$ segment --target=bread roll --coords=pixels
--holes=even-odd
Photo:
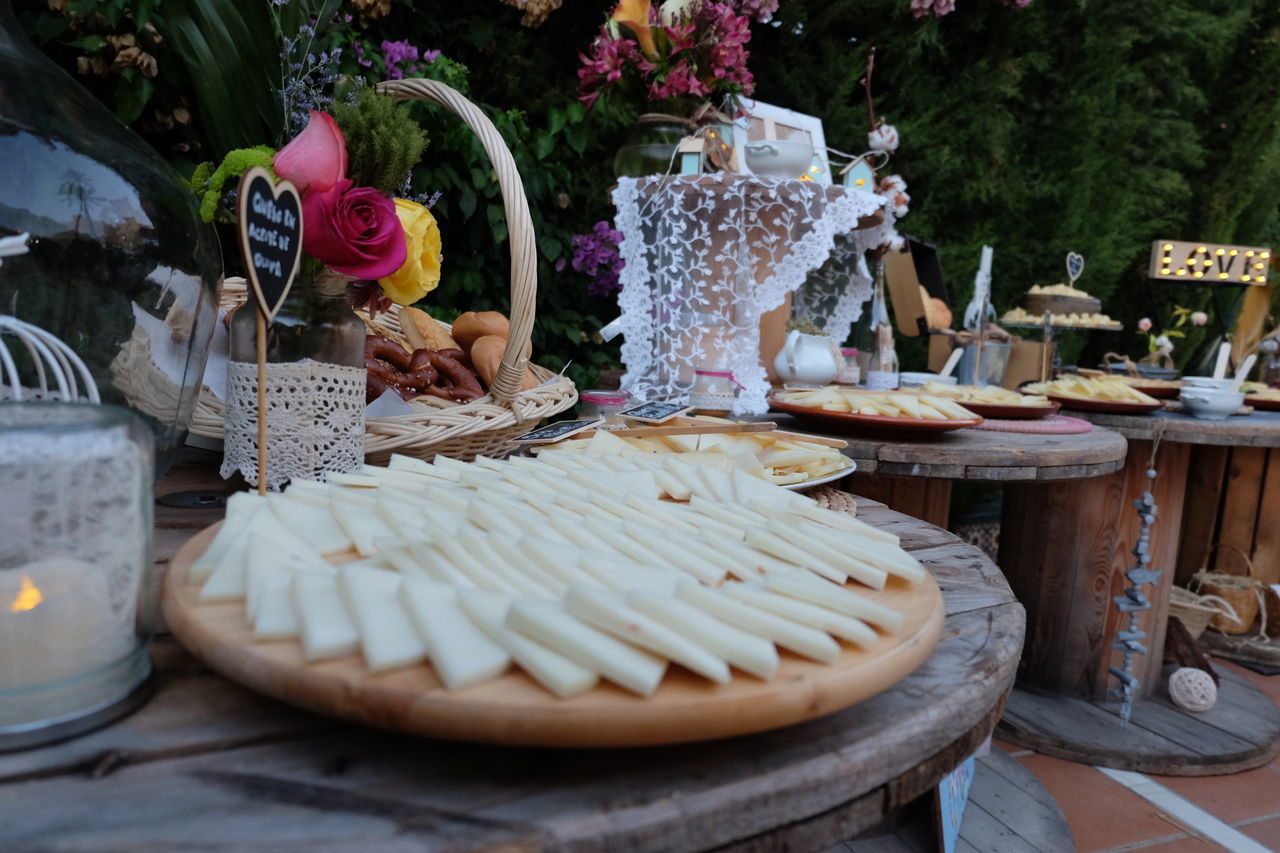
[[[509,321],[502,313],[491,311],[482,312],[466,312],[458,316],[453,325],[452,334],[455,341],[468,353],[476,340],[485,336],[495,336],[505,339],[509,334]]]
[[[486,388],[491,387],[499,368],[507,343],[505,338],[495,335],[487,335],[476,339],[472,345],[470,355],[474,370]],[[521,387],[523,391],[540,384],[537,379],[527,367]]]
[[[402,332],[414,350],[423,349],[444,350],[461,348],[444,325],[422,310],[412,307],[404,307],[398,315]]]

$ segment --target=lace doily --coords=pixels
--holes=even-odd
[[[276,490],[295,478],[324,480],[328,472],[354,472],[363,465],[366,369],[307,360],[266,365],[267,445],[267,487]],[[220,473],[225,479],[238,470],[249,483],[257,485],[257,364],[233,361],[228,363],[224,458]]]
[[[759,355],[759,326],[762,315],[779,306],[831,257],[837,236],[852,232],[860,219],[884,207],[885,199],[871,193],[787,179],[725,175],[622,178],[613,195],[617,228],[623,232],[620,303],[625,388],[644,400],[686,400],[697,368],[730,370],[742,386],[733,414],[764,414],[769,386]],[[861,241],[855,236],[850,250],[831,272],[810,282],[802,299],[808,312],[830,312],[824,323],[833,331],[852,323],[869,294],[869,279],[862,285],[856,279],[866,271],[849,262]]]

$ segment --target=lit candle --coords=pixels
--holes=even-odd
[[[104,722],[100,709],[120,707],[150,672],[146,649],[151,629],[153,597],[149,591],[153,450],[150,431],[137,417],[114,407],[59,403],[9,403],[0,406],[0,616],[0,748],[32,745],[47,729],[49,738],[64,736],[82,720]]]

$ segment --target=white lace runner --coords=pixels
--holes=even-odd
[[[266,365],[267,451],[267,487],[276,491],[293,479],[325,479],[328,472],[355,472],[363,465],[366,369],[307,360]],[[232,361],[228,362],[224,457],[220,473],[226,479],[237,471],[251,484],[257,485],[257,364]]]
[[[762,315],[782,304],[788,292],[795,292],[830,258],[838,236],[854,231],[859,219],[884,207],[884,199],[871,193],[787,179],[726,175],[622,178],[614,192],[617,228],[625,235],[619,251],[625,263],[619,297],[625,373],[622,385],[640,399],[687,401],[696,368],[729,370],[742,385],[733,414],[761,414],[767,410],[768,381],[759,357],[759,326]],[[869,293],[870,282],[859,283],[856,263],[853,274],[836,270],[809,283],[802,298],[806,312],[831,311],[825,328],[851,325]],[[864,241],[854,238],[854,249]]]

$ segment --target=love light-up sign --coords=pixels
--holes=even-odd
[[[1267,281],[1272,250],[1266,248],[1161,240],[1153,242],[1148,277],[1165,280],[1191,281],[1203,284],[1264,285]]]

